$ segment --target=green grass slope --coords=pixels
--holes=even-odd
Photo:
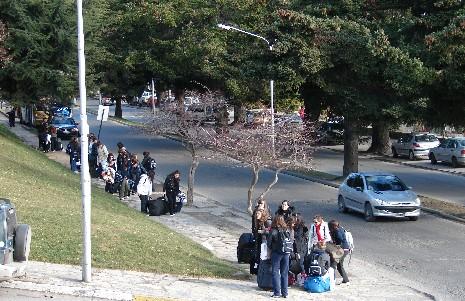
[[[82,250],[80,177],[59,164],[50,160],[43,154],[26,146],[0,124],[0,197],[8,198],[16,205],[19,222],[29,224],[33,232],[30,260],[79,265]],[[232,265],[215,257],[207,250],[186,237],[172,231],[121,203],[117,198],[97,188],[92,187],[92,260],[95,267],[198,276],[229,277],[237,271]],[[190,229],[184,229],[188,234]]]

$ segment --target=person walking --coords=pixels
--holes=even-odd
[[[273,294],[271,298],[281,298],[279,297],[287,298],[288,292],[289,257],[292,250],[291,234],[289,231],[287,223],[282,215],[276,215],[273,220],[271,227],[271,232],[268,237],[267,244],[271,251],[272,277]]]
[[[344,268],[344,259],[349,253],[350,246],[346,239],[345,232],[343,228],[340,225],[339,221],[335,220],[331,220],[329,223],[329,232],[331,236],[332,240],[336,245],[340,245],[344,250],[344,255],[340,258],[338,262],[334,260],[331,261],[331,267],[338,271],[343,279],[342,283],[348,283],[349,279],[347,274]]]
[[[168,200],[168,204],[169,212],[171,216],[175,215],[176,195],[180,192],[179,188],[180,176],[180,172],[177,170],[167,176],[164,183],[163,190],[165,193],[166,191],[166,196]]]
[[[66,151],[66,152],[69,156],[70,162],[70,167],[73,172],[78,173],[78,168],[77,164],[79,160],[80,156],[80,146],[77,137],[73,137],[67,146]]]
[[[137,192],[139,196],[141,203],[141,212],[145,214],[148,213],[148,199],[152,192],[152,183],[154,179],[155,174],[153,171],[149,171],[147,174],[143,174],[140,179],[139,183],[137,186]]]
[[[311,249],[320,241],[330,242],[331,240],[331,236],[330,236],[328,224],[324,221],[322,216],[320,215],[315,215],[313,219],[313,223],[310,228],[309,235],[308,251],[309,255],[311,253]]]
[[[11,127],[15,127],[15,119],[16,117],[15,108],[12,108],[11,111],[7,112],[9,122],[9,126]]]

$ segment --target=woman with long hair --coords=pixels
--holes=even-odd
[[[289,256],[292,249],[292,245],[291,234],[283,215],[276,215],[272,221],[271,230],[267,240],[267,244],[271,251],[272,277],[273,295],[270,297],[275,298],[283,297],[287,299],[288,291]]]
[[[255,258],[250,263],[250,268],[251,274],[256,274],[260,260],[261,250],[261,246],[264,241],[266,241],[266,236],[268,233],[268,229],[271,225],[270,221],[271,217],[269,208],[266,201],[261,198],[257,200],[257,204],[253,212],[252,217],[252,232],[254,236],[255,240]]]
[[[339,263],[333,260],[332,259],[331,266],[337,270],[343,279],[342,283],[348,283],[349,279],[347,274],[344,268],[344,260],[348,253],[349,255],[349,248],[350,250],[349,244],[346,239],[344,229],[340,225],[339,221],[335,220],[331,220],[328,225],[329,225],[329,230],[332,240],[336,245],[340,245],[344,250],[344,255],[339,259]]]

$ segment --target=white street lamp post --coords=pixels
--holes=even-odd
[[[275,155],[275,130],[274,109],[274,81],[270,79],[270,86],[271,104],[270,102],[271,108],[271,130],[272,142],[272,146],[273,158]],[[217,26],[222,29],[227,30],[232,30],[240,32],[260,39],[264,41],[268,44],[270,52],[271,51],[273,50],[273,45],[265,38],[261,36],[241,29],[231,26],[223,24],[218,24]]]
[[[88,142],[89,126],[87,121],[86,106],[85,64],[84,43],[82,8],[82,0],[76,0],[77,10],[78,32],[78,50],[79,72],[80,109],[81,131],[81,135],[80,139],[81,145],[81,172],[82,206],[82,219],[83,241],[82,268],[82,280],[85,282],[91,282],[91,184],[88,162]]]

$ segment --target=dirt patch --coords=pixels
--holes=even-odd
[[[421,196],[422,204],[422,206],[432,209],[437,210],[450,215],[465,219],[465,206],[448,202],[438,200],[430,198],[423,196]]]

